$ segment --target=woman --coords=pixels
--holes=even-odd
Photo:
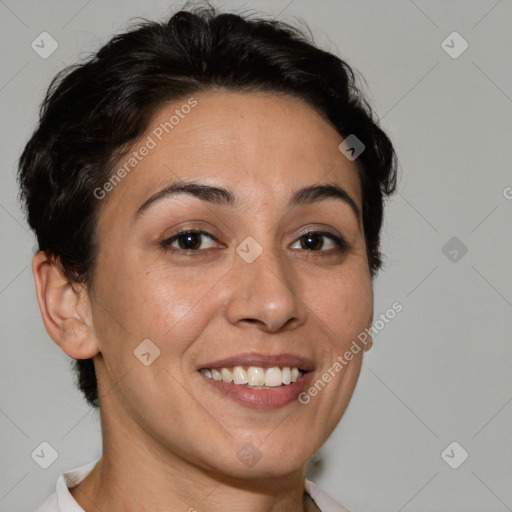
[[[100,459],[60,477],[55,492],[38,511],[233,510],[259,511],[346,510],[304,476],[307,462],[324,443],[342,417],[358,379],[364,351],[370,348],[373,311],[372,281],[381,266],[379,239],[385,196],[395,191],[396,159],[392,144],[373,119],[371,110],[355,85],[352,69],[337,57],[313,46],[298,30],[278,22],[243,18],[202,8],[177,12],[167,23],[146,23],[112,39],[92,59],[62,74],[52,84],[42,107],[40,123],[20,158],[19,180],[30,223],[40,244],[32,265],[42,318],[51,337],[76,363],[80,388],[89,403],[101,411],[103,453]]]

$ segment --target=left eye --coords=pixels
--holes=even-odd
[[[296,247],[294,248],[303,249],[309,251],[313,251],[326,250],[324,240],[327,239],[330,246],[327,249],[342,250],[346,248],[346,245],[342,238],[328,232],[314,231],[310,231],[301,236],[294,245],[300,244],[300,247]]]

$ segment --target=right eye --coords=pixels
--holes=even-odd
[[[207,232],[195,230],[184,230],[163,241],[161,244],[163,248],[172,252],[186,252],[191,254],[189,255],[197,255],[197,253],[213,247],[213,245],[209,245],[206,247],[202,246],[205,238],[207,238],[212,241],[215,241],[215,238]]]

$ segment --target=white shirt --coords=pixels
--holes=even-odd
[[[84,512],[69,492],[69,488],[74,487],[86,477],[100,459],[94,461],[65,473],[61,474],[57,481],[56,490],[35,512]],[[346,508],[341,505],[311,481],[306,480],[305,487],[307,492],[322,512],[349,512]]]

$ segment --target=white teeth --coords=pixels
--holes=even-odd
[[[245,385],[251,387],[277,387],[283,385],[288,385],[299,380],[302,374],[298,367],[293,367],[273,367],[267,368],[250,366],[246,371],[242,366],[237,366],[231,369],[226,368],[214,369],[203,368],[199,371],[204,377],[228,383],[233,383],[236,385]]]
[[[222,378],[222,374],[217,370],[216,369],[212,369],[211,371],[211,375],[214,380],[220,381],[224,380]]]
[[[271,367],[273,368],[268,368],[265,372],[265,386],[272,387],[280,386],[282,383],[282,373],[280,368],[276,367]]]
[[[230,370],[226,369],[227,368],[222,368],[221,370],[222,380],[227,383],[231,383],[233,380],[233,376]]]
[[[234,368],[233,373],[233,379],[235,384],[245,384],[248,382],[248,378],[247,373],[242,367],[238,366]]]
[[[248,384],[251,386],[263,386],[265,382],[265,372],[263,368],[255,367],[248,367]]]

